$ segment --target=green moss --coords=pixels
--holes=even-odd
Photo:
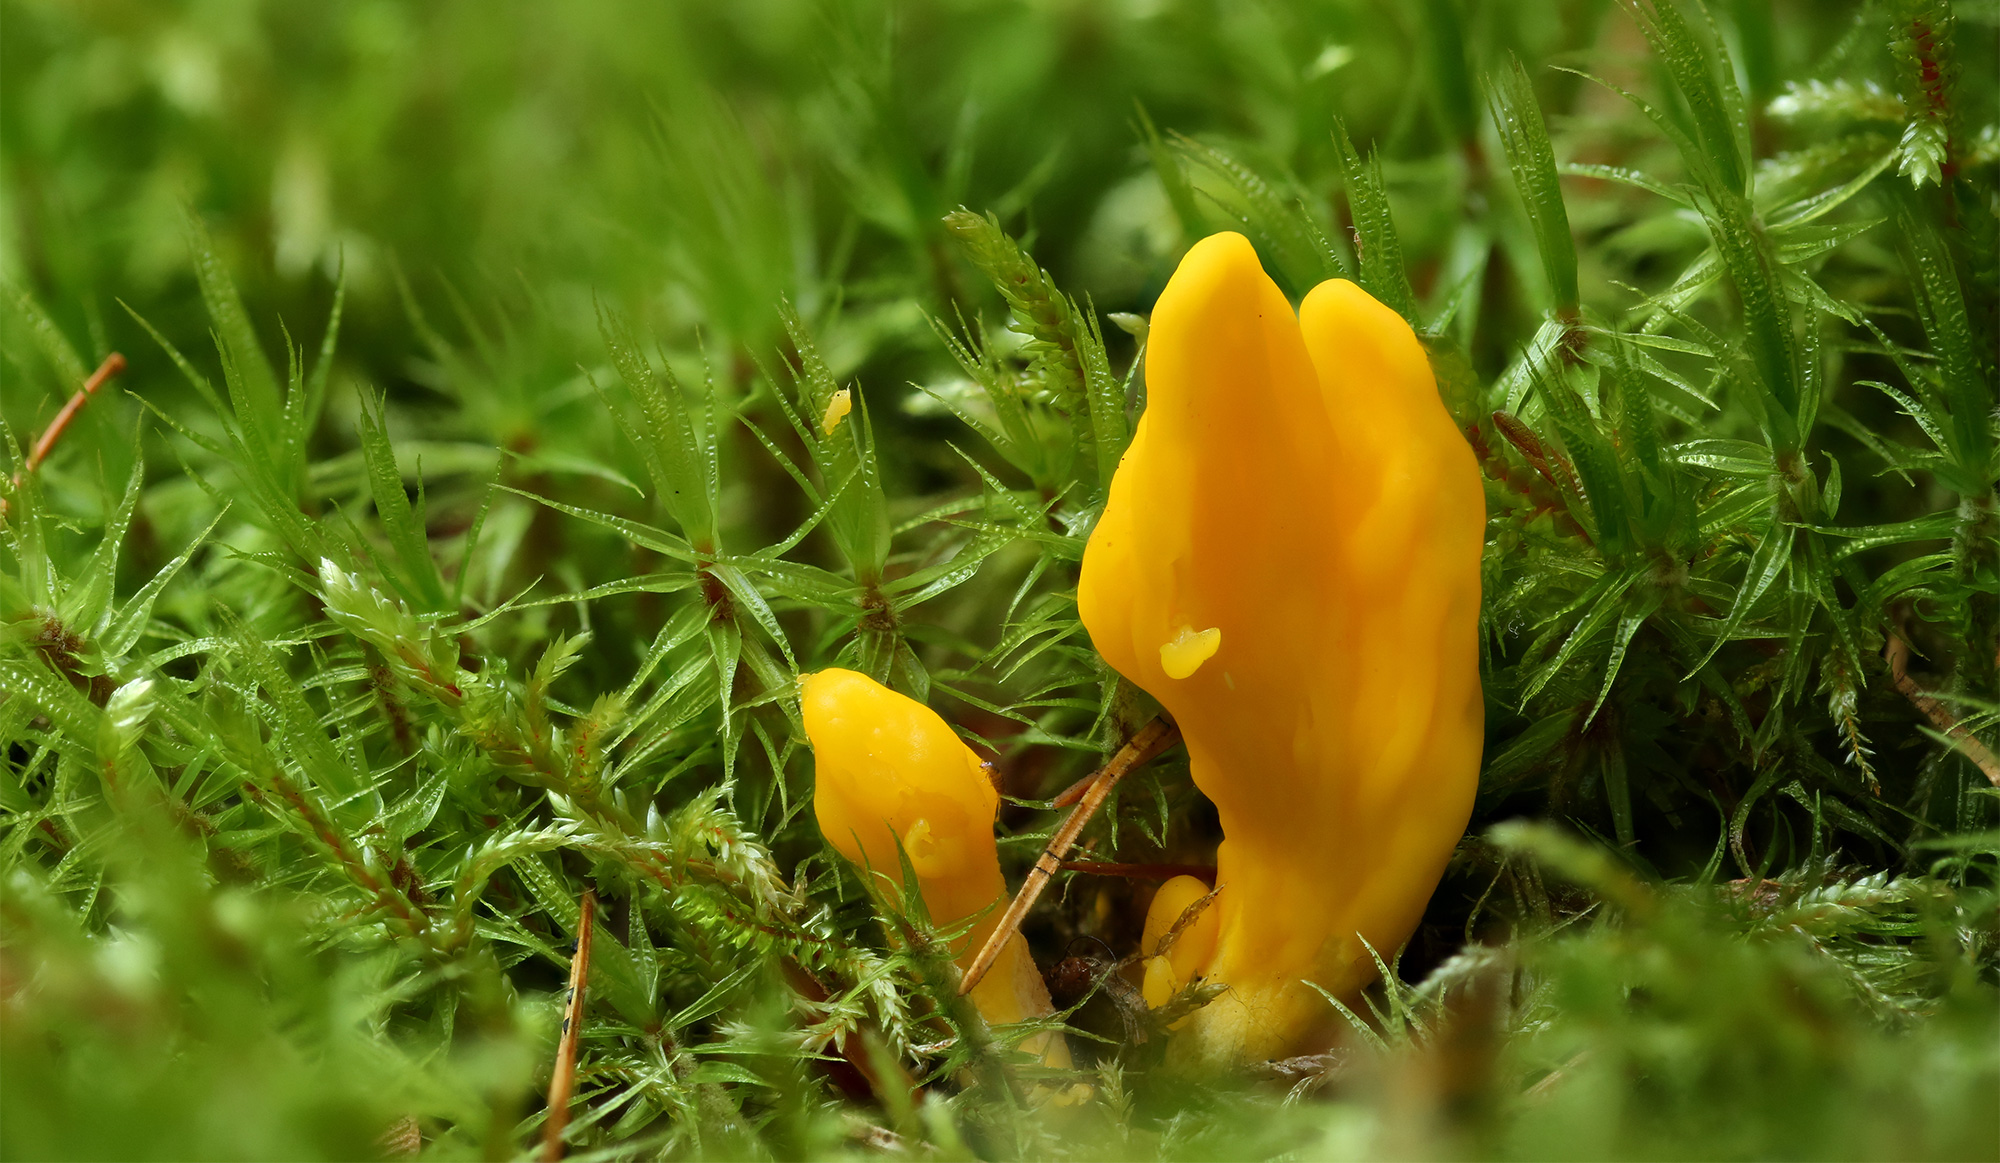
[[[83,6],[0,0],[0,409],[7,460],[0,548],[0,1153],[9,1157],[350,1158],[395,1151],[502,1158],[535,1151],[583,890],[599,897],[570,1147],[604,1156],[1274,1157],[1993,1157],[2000,1086],[1999,781],[2000,434],[1996,434],[1995,85],[1990,12],[1945,4],[1633,3],[1225,5],[398,3]],[[1329,1055],[1191,1077],[1108,989],[1070,994],[1074,1075],[1006,1057],[1030,1029],[986,1031],[955,997],[939,934],[889,905],[819,841],[793,678],[824,665],[854,666],[928,701],[998,757],[1008,871],[1018,879],[1058,818],[1047,803],[1152,714],[1145,697],[1104,670],[1074,615],[1076,564],[1143,396],[1144,314],[1190,240],[1243,230],[1290,293],[1349,272],[1413,321],[1490,482],[1482,651],[1490,728],[1477,815],[1421,928]],[[1207,861],[1215,820],[1173,752],[1130,777],[1084,840],[1127,864]],[[1065,872],[1026,926],[1038,959],[1078,982],[1134,950],[1147,886]],[[29,472],[28,451],[90,369],[115,349],[130,362]],[[855,407],[831,434],[819,422],[839,389]]]

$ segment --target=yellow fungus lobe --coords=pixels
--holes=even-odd
[[[1169,678],[1178,680],[1190,677],[1219,649],[1221,641],[1220,628],[1210,628],[1197,632],[1183,625],[1173,638],[1160,646],[1161,668]]]
[[[994,828],[1000,798],[980,760],[936,712],[860,673],[834,668],[801,677],[803,722],[815,755],[814,811],[824,839],[866,874],[887,876],[906,892],[920,891],[935,928],[948,931],[977,916],[978,922],[950,946],[963,971],[997,925],[1009,897],[998,859]],[[1013,1023],[1053,1013],[1047,989],[1023,937],[1014,935],[970,997],[991,1024]],[[1051,1065],[1069,1065],[1068,1049],[1057,1035],[1038,1035],[1022,1045]],[[898,842],[916,876],[917,885],[902,884]]]
[[[1325,1042],[1336,1014],[1315,988],[1348,1001],[1377,974],[1368,946],[1387,954],[1412,933],[1471,812],[1483,740],[1477,628],[1485,504],[1477,461],[1442,403],[1423,348],[1404,319],[1345,279],[1321,283],[1295,311],[1240,234],[1223,233],[1190,248],[1151,316],[1145,372],[1148,402],[1086,548],[1079,581],[1078,610],[1095,646],[1112,667],[1159,700],[1182,731],[1195,784],[1215,803],[1224,838],[1216,853],[1218,897],[1203,916],[1213,941],[1188,931],[1146,971],[1148,1000],[1162,999],[1194,977],[1227,987],[1177,1034],[1177,1051],[1234,1062],[1290,1055]],[[1228,626],[1227,666],[1199,667],[1202,657],[1176,648],[1191,623]],[[1167,932],[1187,902],[1163,887],[1146,922],[1149,935]]]
[[[851,390],[843,388],[837,390],[831,397],[823,415],[821,423],[823,434],[830,436],[839,423],[852,411]]]
[[[1162,948],[1167,936],[1190,909],[1209,892],[1209,886],[1196,877],[1183,875],[1168,880],[1157,890],[1145,920],[1141,949],[1146,958],[1142,992],[1149,1007],[1158,1008],[1195,977],[1213,954],[1220,914],[1214,901],[1186,923],[1170,947]]]
[[[1176,980],[1170,960],[1166,956],[1155,955],[1145,959],[1141,990],[1144,1001],[1149,1008],[1157,1009],[1167,1004],[1178,990],[1182,983]]]

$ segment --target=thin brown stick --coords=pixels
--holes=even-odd
[[[960,995],[968,994],[982,980],[1008,941],[1012,938],[1079,835],[1118,781],[1134,768],[1166,750],[1180,738],[1176,727],[1157,717],[1140,730],[1093,776],[1076,807],[1058,828],[994,930],[964,975]]]
[[[2000,787],[2000,761],[1986,744],[1959,723],[1952,711],[1909,676],[1906,670],[1911,647],[1903,638],[1892,634],[1888,640],[1886,651],[1894,684],[1940,731],[1953,741],[1966,758],[1975,764],[1994,786]]]
[[[1217,869],[1211,865],[1126,863],[1086,860],[1063,860],[1059,866],[1061,871],[1079,872],[1094,875],[1150,880],[1168,880],[1178,876],[1186,875],[1212,882]]]
[[[24,472],[34,472],[50,453],[74,418],[102,385],[126,369],[127,361],[119,352],[111,352],[102,362],[56,416],[34,446],[25,463]]]
[[[1058,810],[1070,807],[1079,802],[1097,779],[1101,770],[1092,772],[1074,783],[1056,796],[1051,802],[1051,809]]]
[[[569,1119],[569,1107],[574,1087],[584,1000],[587,985],[596,901],[595,889],[586,889],[581,902],[576,951],[572,961],[558,1051],[548,1093],[548,1111],[544,1125],[541,1159],[547,1163],[562,1159],[564,1151],[562,1136]]]
[[[1571,1072],[1589,1059],[1591,1052],[1587,1049],[1578,1052],[1539,1080],[1525,1092],[1525,1098],[1537,1101],[1547,1098]]]
[[[128,364],[121,353],[110,353],[65,405],[34,445],[20,470],[11,477],[12,486],[18,490],[26,475],[36,471],[52,450],[75,416],[102,385],[125,369]],[[8,498],[0,496],[0,519],[6,518],[10,511]]]

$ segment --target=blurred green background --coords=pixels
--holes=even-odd
[[[450,286],[479,306],[534,297],[582,349],[522,376],[563,377],[595,344],[594,295],[638,313],[650,329],[682,342],[700,328],[718,353],[773,349],[780,296],[814,319],[838,302],[847,319],[835,364],[843,371],[877,360],[884,388],[942,355],[920,315],[982,292],[943,230],[942,215],[959,205],[998,212],[1060,282],[1110,310],[1144,310],[1178,257],[1181,233],[1136,131],[1142,115],[1168,130],[1227,139],[1250,162],[1325,198],[1337,184],[1330,126],[1337,110],[1356,140],[1383,147],[1412,258],[1435,265],[1457,225],[1449,189],[1468,182],[1452,150],[1476,114],[1463,65],[1439,66],[1444,53],[1577,61],[1596,44],[1610,8],[1594,1],[1459,13],[1451,4],[618,4],[9,4],[5,39],[7,210],[0,265],[93,346],[137,347],[140,335],[113,300],[128,302],[177,340],[204,330],[179,222],[184,203],[205,216],[270,343],[280,318],[303,335],[315,332],[344,262],[352,295],[342,371],[404,397],[425,387],[396,283],[399,273],[434,314]],[[1788,21],[1761,51],[1805,56],[1842,31],[1836,24]],[[1612,52],[1643,53],[1630,29],[1612,30]],[[1548,75],[1557,100],[1577,99],[1576,79]],[[539,427],[529,416],[507,416],[500,437]],[[560,393],[541,381],[518,389],[524,400]]]

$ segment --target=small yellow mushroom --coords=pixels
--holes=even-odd
[[[1210,892],[1208,886],[1196,877],[1184,875],[1167,880],[1156,892],[1145,921],[1140,951],[1145,955],[1142,991],[1146,1004],[1154,1009],[1163,1006],[1198,974],[1213,955],[1220,915],[1212,904],[1187,924],[1169,949],[1162,953],[1161,943],[1186,911]]]
[[[821,427],[824,435],[830,436],[839,424],[852,410],[852,395],[849,389],[843,388],[835,391],[829,400],[821,421]]]
[[[1347,999],[1377,975],[1368,945],[1390,956],[1414,929],[1470,814],[1480,762],[1483,714],[1476,647],[1485,498],[1475,458],[1441,402],[1423,348],[1402,318],[1344,279],[1320,284],[1295,313],[1240,234],[1217,234],[1191,248],[1152,313],[1145,373],[1148,403],[1084,554],[1077,601],[1084,624],[1107,663],[1162,702],[1186,739],[1193,780],[1216,805],[1225,838],[1216,853],[1219,896],[1199,923],[1147,969],[1145,993],[1156,1004],[1196,977],[1228,987],[1179,1034],[1204,1058],[1243,1061],[1294,1053],[1325,1038],[1334,1012],[1312,986]],[[1146,920],[1150,940],[1167,931],[1200,886],[1169,883]]]
[[[900,840],[934,924],[944,929],[976,916],[982,918],[952,948],[962,971],[996,927],[1008,899],[993,830],[1000,799],[980,760],[933,710],[859,673],[834,667],[801,678],[803,721],[815,754],[814,809],[823,837],[848,860],[902,883],[896,844]],[[1023,937],[1016,932],[970,997],[989,1024],[1013,1023],[1053,1013],[1049,993]],[[1068,1050],[1058,1035],[1036,1035],[1023,1046],[1056,1067],[1069,1065]]]

